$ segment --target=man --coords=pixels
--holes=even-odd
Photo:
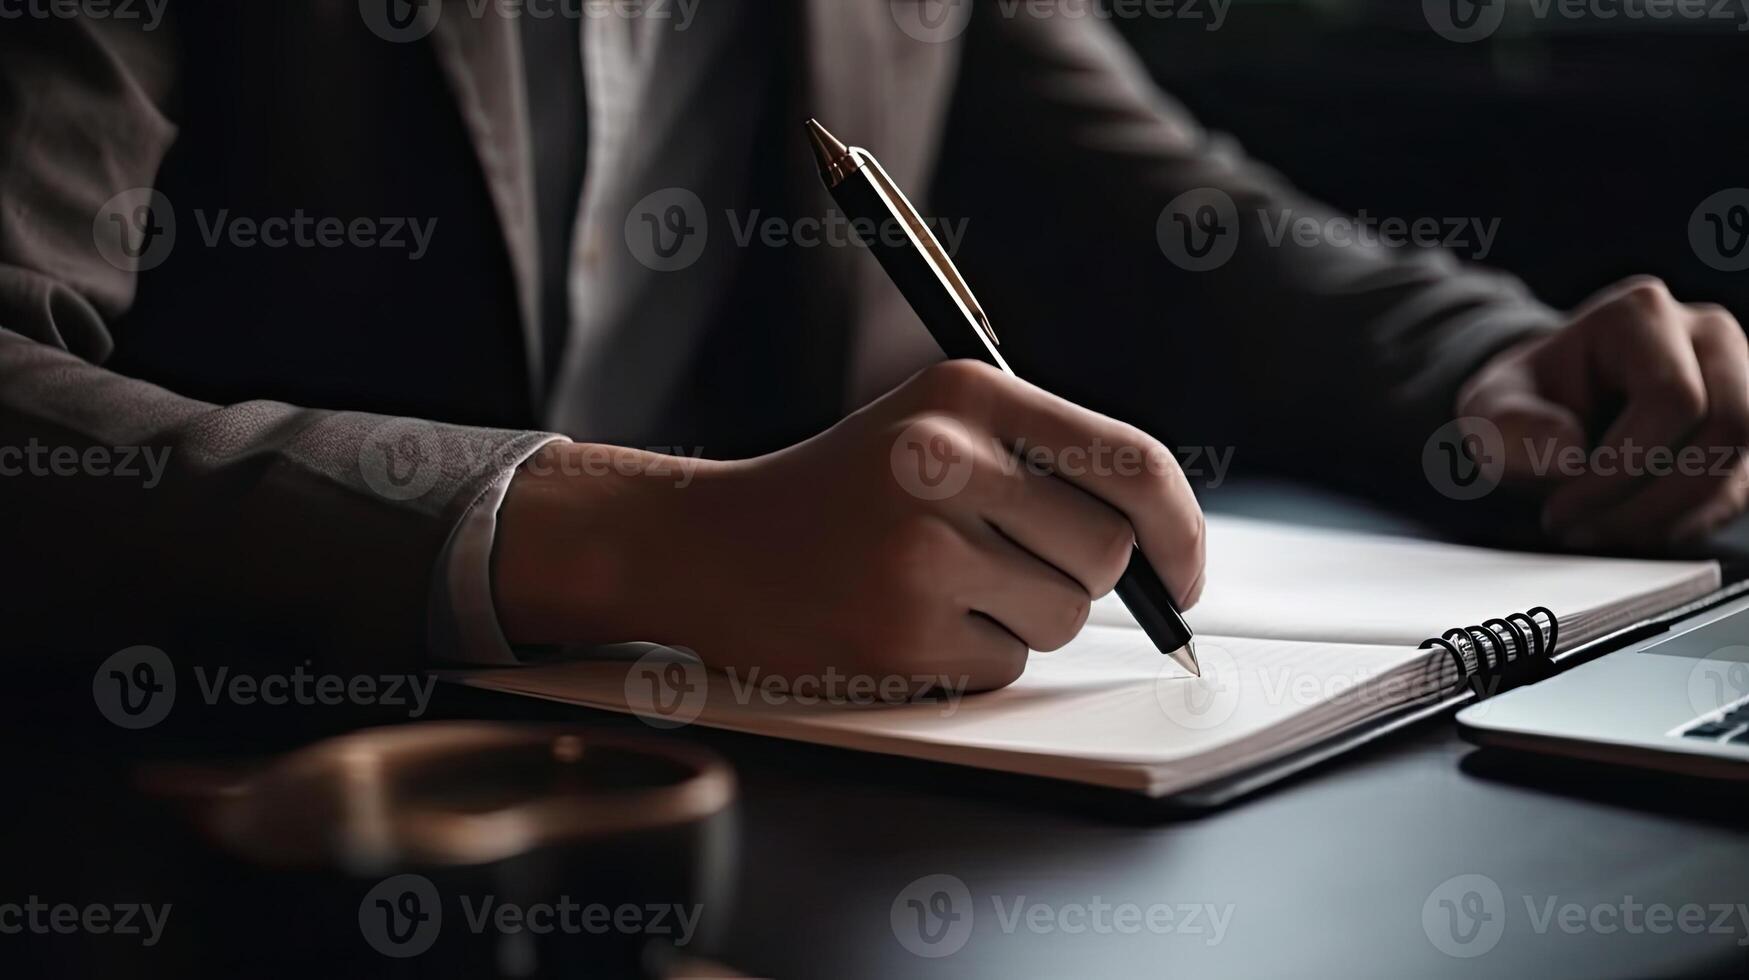
[[[1548,473],[1524,447],[1742,447],[1749,436],[1749,362],[1741,329],[1722,309],[1682,305],[1651,279],[1617,284],[1568,317],[1538,304],[1514,281],[1434,253],[1270,241],[1256,220],[1177,228],[1186,202],[1224,202],[1246,217],[1326,214],[1167,102],[1103,23],[996,5],[878,0],[559,6],[386,1],[246,4],[182,0],[156,25],[83,17],[8,22],[0,48],[0,444],[46,451],[49,462],[4,483],[18,634],[121,645],[164,636],[228,634],[352,658],[509,660],[521,646],[648,639],[693,647],[710,663],[801,675],[829,665],[872,673],[964,673],[981,689],[1012,682],[1028,653],[1066,644],[1122,569],[1132,536],[1185,606],[1201,589],[1204,523],[1185,479],[1160,441],[1240,447],[1248,459],[1367,479],[1416,469],[1427,434],[1457,417],[1486,419],[1505,435],[1504,476],[1546,493],[1545,525],[1570,543],[1651,546],[1700,535],[1743,511],[1743,469],[1666,479]],[[923,369],[940,354],[861,248],[805,247],[802,221],[829,212],[798,125],[806,115],[877,151],[896,180],[966,231],[957,251],[1021,373],[1065,397],[961,363]],[[92,450],[168,450],[161,481],[98,476]],[[1100,448],[1144,464],[1038,472],[1003,460],[1016,447],[1057,461]],[[1176,231],[1205,235],[1182,246],[1220,261],[1166,261]]]

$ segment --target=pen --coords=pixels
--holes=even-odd
[[[955,266],[909,201],[869,151],[845,145],[813,118],[804,123],[827,189],[845,213],[851,228],[873,253],[949,359],[976,359],[1015,376],[998,349],[999,341],[988,318]],[[1190,628],[1174,604],[1168,590],[1138,548],[1133,547],[1130,559],[1115,591],[1158,649],[1196,676],[1201,675]],[[877,231],[867,236],[856,230],[865,219],[874,228],[892,222],[905,231],[905,244],[895,246]]]

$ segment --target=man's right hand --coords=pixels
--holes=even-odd
[[[734,462],[680,460],[632,450],[565,444],[548,446],[518,472],[501,507],[493,585],[501,623],[512,644],[591,643],[646,640],[691,648],[708,664],[788,677],[817,676],[829,667],[854,675],[965,678],[973,691],[1004,686],[1020,676],[1030,650],[1057,650],[1080,632],[1093,599],[1113,589],[1136,541],[1184,608],[1200,595],[1204,557],[1204,522],[1198,505],[1170,450],[1146,434],[978,363],[937,364],[813,439],[764,457]]]

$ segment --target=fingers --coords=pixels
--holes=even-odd
[[[1719,307],[1681,305],[1654,279],[1632,279],[1604,293],[1585,307],[1566,331],[1534,355],[1535,383],[1479,383],[1496,405],[1527,406],[1555,388],[1555,379],[1587,378],[1581,383],[1561,380],[1568,408],[1601,423],[1605,410],[1620,410],[1584,455],[1580,471],[1562,465],[1551,476],[1565,478],[1544,507],[1544,524],[1552,533],[1579,547],[1611,542],[1645,547],[1700,534],[1741,513],[1749,497],[1740,454],[1749,440],[1749,344],[1735,318]],[[1571,437],[1557,432],[1548,438],[1563,440]]]
[[[917,511],[882,529],[869,561],[873,574],[835,600],[867,615],[843,641],[853,650],[855,669],[880,676],[898,674],[986,691],[1007,685],[1022,675],[1029,647],[1016,630],[1042,635],[1030,621],[1024,624],[1009,606],[998,606],[990,600],[998,593],[1011,590],[1035,598],[1043,589],[1060,596],[1062,588],[1044,573],[1061,578],[1060,574],[1027,555],[1035,569],[991,555],[986,542],[970,533],[969,528],[940,513]],[[1015,623],[1015,630],[976,609],[980,606],[994,606]],[[995,536],[996,532],[984,526],[982,533]],[[830,619],[840,621],[842,613],[832,613]],[[826,573],[815,569],[814,579]]]
[[[982,614],[1003,627],[1030,649],[1047,652],[1062,648],[1080,632],[1091,610],[1091,597],[1079,583],[1017,545],[982,521],[965,531],[976,552],[960,599],[971,613]]]
[[[1059,476],[1123,514],[1132,527],[1137,544],[1176,598],[1188,606],[1202,573],[1204,550],[1202,513],[1181,469],[1167,447],[1133,426],[1091,411],[993,369],[973,362],[949,362],[926,371],[924,394],[938,405],[982,423],[998,441],[1032,458],[1056,461]],[[1096,453],[1106,453],[1116,465],[1076,465]]]
[[[1688,313],[1657,282],[1641,280],[1629,284],[1579,323],[1596,338],[1592,359],[1601,382],[1626,398],[1621,413],[1598,441],[1599,459],[1622,459],[1634,448],[1678,446],[1708,415],[1708,389],[1688,326]],[[1635,493],[1644,473],[1625,465],[1594,468],[1550,497],[1547,523],[1557,534],[1576,522],[1592,519]]]
[[[1711,308],[1695,308],[1694,348],[1709,396],[1707,419],[1685,444],[1671,451],[1689,456],[1667,474],[1645,480],[1634,494],[1603,512],[1595,521],[1601,529],[1637,545],[1650,547],[1666,540],[1680,541],[1701,536],[1742,511],[1749,498],[1749,476],[1743,463],[1741,447],[1749,442],[1749,342],[1729,315]]]
[[[999,457],[994,446],[985,448],[988,457],[968,487],[976,516],[1009,540],[1075,582],[1087,597],[1100,597],[1114,588],[1133,551],[1134,533],[1127,518],[1112,506],[1065,480],[1036,471],[1010,455]]]

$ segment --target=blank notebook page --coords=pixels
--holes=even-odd
[[[1206,588],[1200,603],[1186,615],[1194,630],[1218,635],[1413,646],[1450,628],[1474,624],[1539,605],[1548,607],[1560,617],[1563,649],[1719,588],[1720,574],[1717,563],[1646,561],[1511,552],[1350,532],[1308,528],[1240,518],[1212,516],[1208,520]],[[1114,595],[1097,603],[1092,623],[1134,626],[1134,621]]]

